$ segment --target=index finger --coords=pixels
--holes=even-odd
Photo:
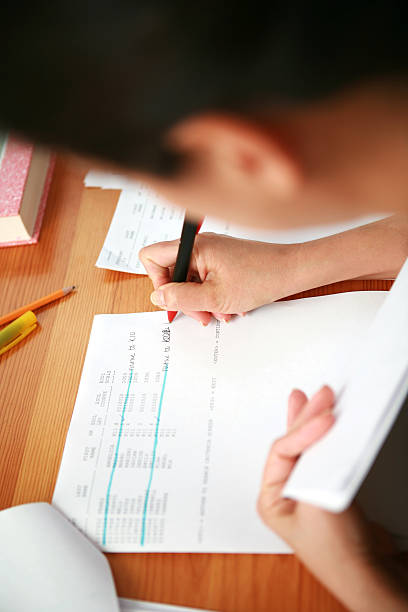
[[[139,251],[139,258],[146,270],[153,283],[155,289],[171,281],[169,269],[174,266],[177,256],[179,245],[179,240],[172,240],[174,241],[159,242],[143,248]]]
[[[334,423],[334,415],[329,408],[319,414],[313,415],[307,420],[290,431],[284,436],[275,441],[271,448],[265,467],[262,482],[262,487],[281,489],[289,476],[300,455],[324,435]]]

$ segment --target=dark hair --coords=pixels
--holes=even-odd
[[[158,171],[171,171],[177,158],[166,147],[164,137],[168,128],[184,117],[203,110],[225,110],[242,113],[258,107],[298,103],[328,95],[360,80],[386,76],[406,76],[408,71],[407,19],[408,3],[389,0],[361,2],[271,0],[259,3],[221,0],[210,2],[167,0],[39,0],[35,2],[5,0],[1,13],[0,120],[3,127],[14,129],[34,140],[110,160],[125,166]]]

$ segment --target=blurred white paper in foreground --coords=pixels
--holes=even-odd
[[[0,513],[0,607],[2,612],[167,612],[190,612],[193,608],[188,608],[128,599],[118,599],[108,561],[101,551],[93,544],[59,512],[48,503],[31,503],[7,509]]]

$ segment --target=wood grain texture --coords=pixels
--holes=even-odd
[[[78,291],[57,303],[38,311],[39,329],[26,340],[0,359],[0,508],[27,502],[51,500],[79,382],[93,317],[97,313],[116,313],[154,310],[149,299],[150,281],[144,277],[96,269],[94,264],[109,226],[119,192],[82,188],[83,171],[70,160],[58,157],[39,245],[0,249],[0,313],[4,313],[64,286],[76,283]],[[260,612],[273,610],[277,612],[336,612],[343,609],[292,555],[142,554],[108,554],[108,558],[112,568],[119,595],[232,612]],[[369,289],[382,290],[390,288],[389,281],[350,281],[311,291],[306,295],[318,295],[340,291]]]

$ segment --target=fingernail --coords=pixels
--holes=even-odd
[[[165,305],[164,295],[163,291],[159,290],[155,290],[151,295],[150,298],[152,303],[157,306],[162,307],[166,306]]]
[[[202,321],[200,321],[201,325],[204,327],[205,327],[209,324]]]
[[[225,318],[222,320],[226,323],[229,323],[230,321],[230,319],[229,318]]]

